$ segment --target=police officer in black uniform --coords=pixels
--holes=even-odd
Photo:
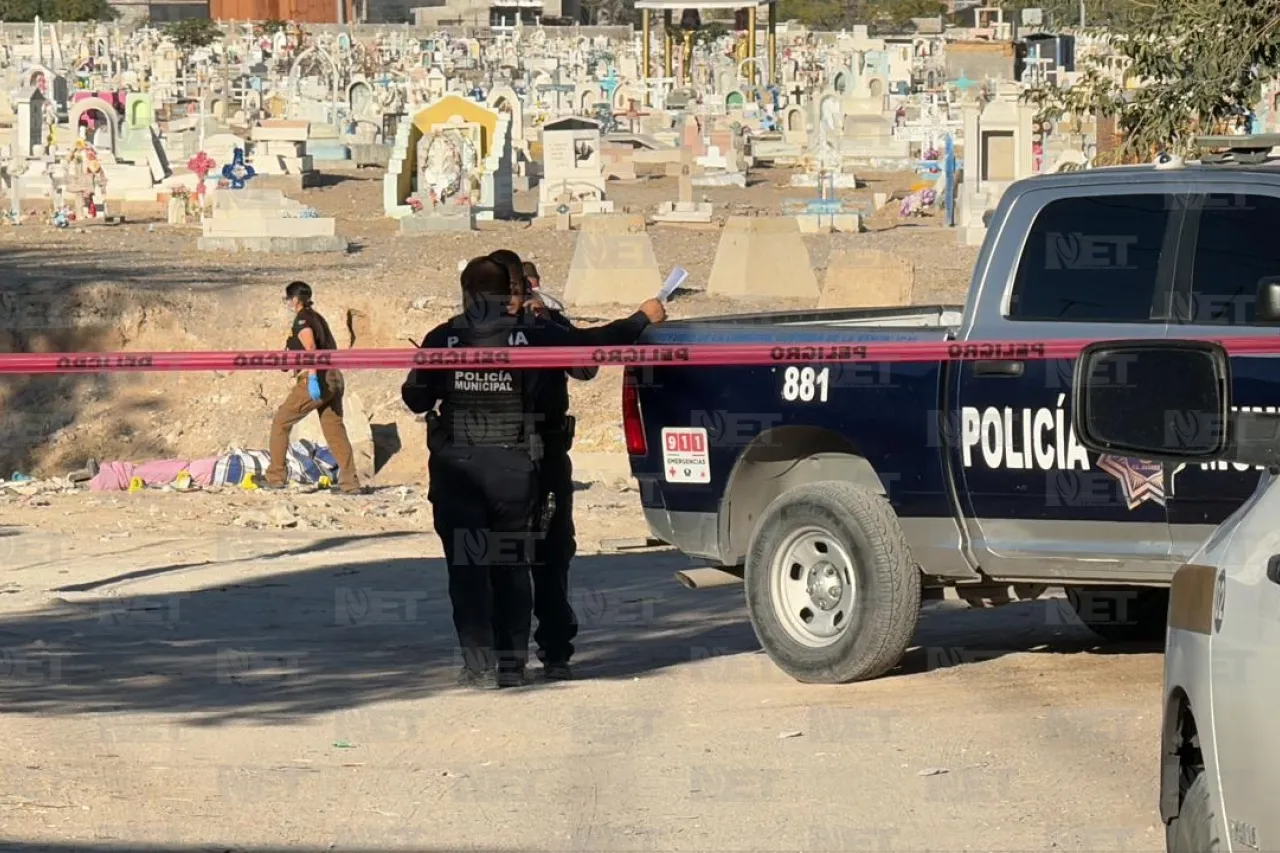
[[[573,516],[573,491],[571,450],[576,421],[569,413],[568,376],[581,381],[593,380],[599,371],[597,367],[583,367],[547,375],[548,412],[541,482],[554,497],[555,506],[546,529],[536,541],[532,573],[534,601],[533,611],[538,623],[534,638],[547,680],[567,680],[573,678],[569,662],[574,650],[573,642],[580,629],[570,600],[568,571],[576,552],[576,532]],[[529,309],[532,299],[542,304],[537,312],[559,326],[574,328],[568,317],[534,293],[525,274],[526,265],[515,252],[503,249],[488,256],[506,266],[512,281],[513,291],[520,295]]]
[[[506,370],[499,359],[456,354],[458,369],[415,369],[402,385],[402,398],[414,413],[428,413],[429,493],[435,525],[446,555],[454,620],[463,654],[462,684],[486,689],[524,684],[532,606],[529,538],[540,524],[546,490],[540,478],[550,380],[563,370]],[[512,295],[509,272],[500,264],[485,257],[470,262],[462,274],[464,312],[427,333],[422,348],[502,348],[510,346],[603,346],[632,344],[650,323],[665,320],[665,309],[657,300],[647,300],[634,315],[596,329],[568,329],[522,311],[522,301]]]

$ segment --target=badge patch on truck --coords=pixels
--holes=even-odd
[[[1152,501],[1162,506],[1166,505],[1167,493],[1163,464],[1105,454],[1099,457],[1098,467],[1118,480],[1124,500],[1129,510],[1133,510],[1145,502]],[[1179,465],[1173,472],[1174,477],[1186,465]]]
[[[710,466],[707,435],[707,430],[703,428],[667,428],[662,430],[664,474],[664,478],[667,482],[678,483],[710,483]]]

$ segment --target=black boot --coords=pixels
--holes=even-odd
[[[524,667],[517,668],[503,668],[498,671],[497,678],[499,686],[505,688],[526,686],[531,682]]]
[[[544,662],[543,669],[543,675],[546,680],[551,681],[564,681],[573,680],[574,676],[570,664],[566,662]]]
[[[496,690],[500,687],[498,675],[493,669],[478,671],[464,666],[459,675],[458,682],[460,686],[481,690]]]

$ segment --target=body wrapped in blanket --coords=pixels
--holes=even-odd
[[[140,478],[147,487],[158,487],[173,483],[180,472],[187,472],[196,487],[239,486],[247,473],[261,478],[270,461],[267,451],[233,449],[225,456],[191,460],[175,459],[135,463],[119,461],[102,463],[97,474],[90,482],[91,491],[126,491],[133,478]],[[289,483],[316,484],[325,476],[332,482],[337,482],[337,464],[327,448],[300,439],[291,443],[288,450],[287,469]]]

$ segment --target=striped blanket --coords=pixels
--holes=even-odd
[[[332,483],[337,480],[337,463],[328,449],[303,440],[290,443],[286,464],[288,481],[309,484],[318,483],[321,477],[328,477]],[[261,481],[270,463],[270,458],[267,451],[232,448],[230,453],[220,458],[214,468],[212,486],[236,486],[241,484],[246,474],[253,474],[257,480]]]

